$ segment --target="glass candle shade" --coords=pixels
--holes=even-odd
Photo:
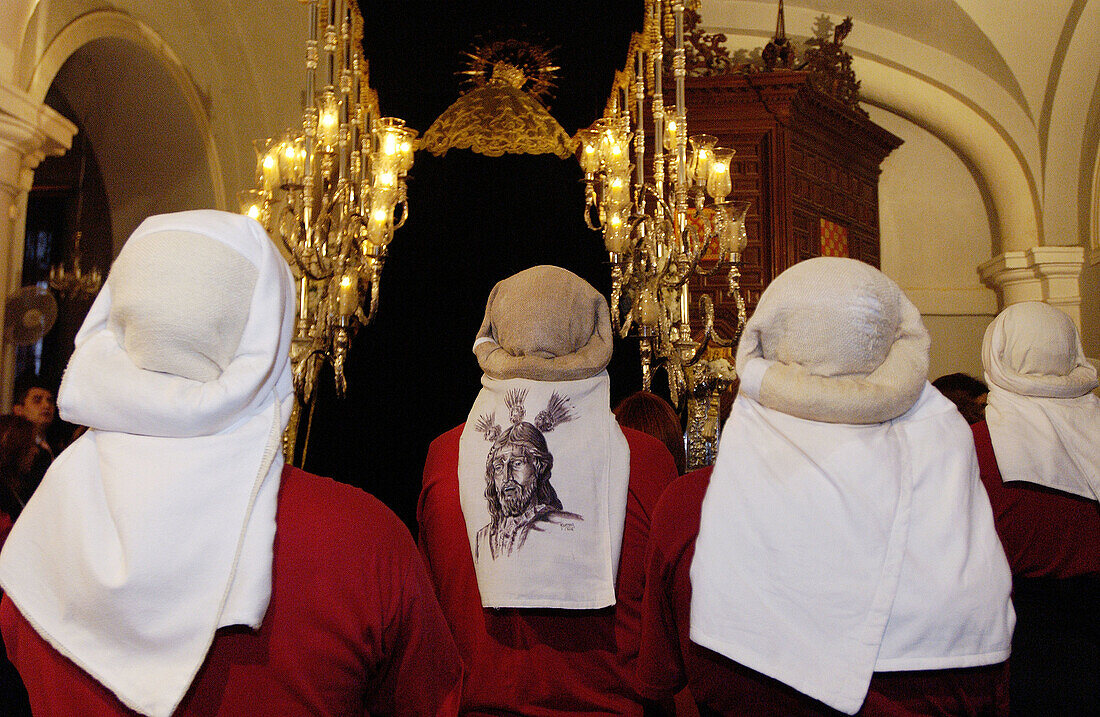
[[[711,197],[718,201],[723,201],[732,189],[732,180],[730,174],[730,164],[735,152],[731,149],[718,147],[713,150],[712,157],[708,170],[706,182],[706,190]]]
[[[337,312],[342,316],[347,317],[353,315],[359,305],[358,273],[354,270],[349,270],[338,278],[336,292],[336,304]]]
[[[607,180],[607,189],[608,205],[618,210],[626,207],[630,202],[630,180],[621,175],[614,175]],[[625,173],[629,176],[629,170]]]
[[[583,129],[578,132],[578,160],[583,171],[587,174],[594,174],[599,170],[600,162],[600,157],[598,148],[599,138],[599,133],[591,129]]]
[[[706,183],[711,162],[713,158],[713,150],[718,138],[705,134],[689,136],[689,142],[692,148],[692,154],[688,170],[697,183],[702,185]]]
[[[285,139],[282,145],[282,151],[280,165],[281,172],[284,182],[294,184],[300,184],[304,177],[306,162],[306,153],[302,137]]]
[[[414,158],[414,140],[417,132],[407,129],[400,141],[398,150],[400,171],[403,173],[407,172],[412,166]]]
[[[318,116],[317,137],[322,150],[327,153],[334,153],[339,134],[339,104],[335,94],[330,90],[326,90],[318,104]]]
[[[718,233],[721,251],[729,254],[733,257],[739,257],[747,245],[747,234],[744,219],[749,205],[746,201],[741,203],[730,203],[717,208],[722,214],[719,219]]]
[[[636,319],[640,324],[649,328],[656,328],[659,322],[660,307],[651,290],[647,287],[641,290],[638,294]]]
[[[609,170],[618,173],[628,173],[630,164],[630,142],[632,138],[632,133],[624,133],[620,132],[615,134],[613,140],[608,144],[607,153],[604,159],[606,165]]]
[[[398,118],[386,117],[378,120],[374,125],[373,130],[375,151],[373,157],[374,171],[378,173],[391,172],[403,174],[413,165],[413,141],[417,133],[404,126],[404,121]]]
[[[369,215],[367,227],[367,237],[374,245],[387,245],[392,238],[393,207],[380,202],[372,201],[372,208]]]
[[[264,203],[263,193],[256,190],[242,190],[237,196],[240,209],[240,213],[258,221],[262,222],[263,209]]]
[[[629,247],[629,225],[621,212],[613,211],[608,213],[604,229],[605,249],[609,252],[615,254],[625,253]]]
[[[262,184],[265,192],[273,192],[280,184],[280,176],[278,154],[278,148],[276,147],[261,158],[260,163],[260,169],[262,177]]]
[[[676,148],[678,126],[673,112],[673,108],[665,108],[665,114],[666,120],[664,134],[663,146],[666,151],[671,151]]]
[[[374,125],[373,129],[378,151],[388,156],[397,156],[401,149],[401,144],[405,134],[404,121],[398,118],[386,117],[378,120]]]

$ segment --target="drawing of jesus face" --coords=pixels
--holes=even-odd
[[[526,510],[531,501],[537,482],[537,467],[533,459],[523,447],[514,443],[503,447],[495,456],[492,465],[492,477],[503,514],[507,516],[519,516]]]

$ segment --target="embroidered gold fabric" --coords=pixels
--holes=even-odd
[[[466,148],[487,156],[498,157],[504,154],[554,154],[564,159],[572,155],[575,144],[560,125],[534,97],[505,81],[493,81],[463,95],[435,120],[422,137],[420,148],[441,157],[451,148]]]

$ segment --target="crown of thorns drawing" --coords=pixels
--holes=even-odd
[[[537,414],[533,422],[534,427],[542,433],[550,432],[557,426],[574,418],[568,398],[554,392],[549,399],[546,408]],[[511,423],[517,425],[522,422],[526,414],[524,403],[528,390],[515,388],[509,390],[505,397],[505,403],[509,410]],[[492,443],[496,442],[505,431],[495,420],[495,412],[479,417],[475,429],[483,434],[486,440]]]

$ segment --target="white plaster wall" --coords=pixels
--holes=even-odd
[[[931,350],[928,377],[930,381],[950,373],[963,372],[980,379],[984,377],[981,357],[981,348],[984,332],[994,317],[986,315],[967,316],[963,315],[942,316],[936,315],[926,315],[922,317],[931,337]]]
[[[960,157],[935,136],[910,121],[882,109],[867,107],[873,121],[905,140],[884,162],[879,187],[882,270],[899,284],[922,313],[933,339],[929,374],[931,378],[961,370],[980,377],[980,347],[983,332],[997,311],[996,294],[981,284],[976,267],[990,257],[992,241],[988,205],[973,174]]]

